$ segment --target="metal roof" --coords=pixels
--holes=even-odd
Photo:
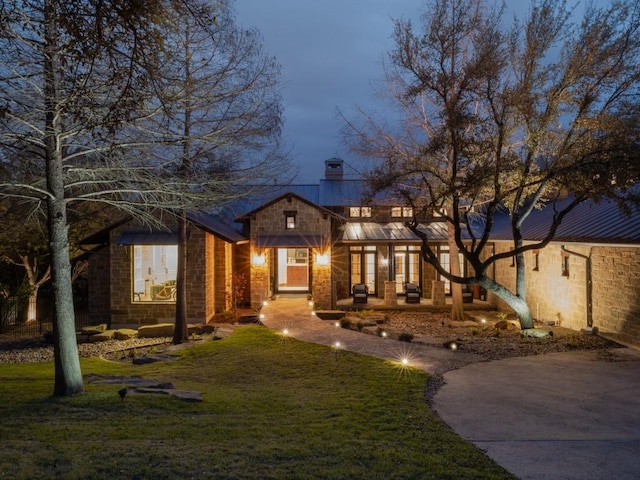
[[[194,213],[188,213],[188,220],[198,225],[208,232],[217,236],[230,243],[234,243],[243,241],[248,239],[240,232],[241,225],[226,221],[221,218],[202,212],[198,212]],[[233,228],[235,224],[239,228]]]
[[[343,225],[340,241],[344,243],[383,242],[403,242],[420,243],[421,239],[416,235],[402,222],[394,222],[383,224],[372,222],[350,222]],[[419,224],[419,229],[427,234],[430,241],[439,242],[443,242],[447,241],[447,228],[445,223],[441,222],[434,223]]]
[[[606,244],[640,244],[640,210],[636,208],[631,208],[631,215],[626,215],[613,200],[604,200],[599,202],[592,201],[583,203],[574,208],[562,221],[553,239],[556,242]],[[554,210],[553,205],[548,205],[541,209],[533,211],[525,221],[522,230],[524,239],[530,241],[540,241],[545,237],[553,220]],[[498,216],[491,234],[491,240],[512,240],[509,215],[505,213]],[[563,208],[572,200],[568,197],[557,203],[556,210]]]

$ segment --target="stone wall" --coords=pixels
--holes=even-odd
[[[88,297],[88,303],[89,321],[91,325],[98,325],[103,323],[110,324],[110,311],[110,249],[106,247],[91,254],[88,264],[88,271],[87,275],[89,292]]]
[[[640,276],[640,248],[573,245],[567,243],[566,248],[572,252],[591,257],[592,267],[592,310],[593,326],[598,328],[601,332],[619,335],[621,339],[629,343],[640,344],[640,290],[638,283]],[[534,250],[525,253],[527,300],[534,317],[544,321],[554,321],[562,326],[576,330],[584,329],[587,324],[587,277],[586,260],[577,255],[568,255],[562,252],[560,245],[549,245],[538,253],[536,270],[536,254]],[[496,269],[496,279],[513,291],[515,287],[515,269],[509,260],[498,262]],[[506,244],[497,244],[496,251],[506,251],[510,246]],[[563,276],[563,257],[567,258],[568,270]],[[499,309],[509,309],[503,302],[498,300]]]
[[[115,244],[117,240],[123,231],[136,229],[136,224],[130,223],[117,228],[111,231],[110,252],[111,258],[109,274],[111,279],[110,286],[110,324],[144,325],[167,322],[173,322],[175,318],[175,302],[147,302],[133,303],[132,298],[132,246]],[[211,303],[211,292],[214,287],[207,282],[212,278],[206,271],[213,266],[206,263],[212,258],[212,254],[207,246],[211,246],[212,242],[206,238],[211,234],[192,227],[188,244],[189,254],[187,269],[188,292],[187,297],[187,320],[192,323],[204,323],[210,318],[213,307]]]
[[[321,309],[328,309],[333,308],[334,305],[332,297],[332,288],[331,265],[318,265],[313,256],[312,273],[312,286],[313,298],[316,308]],[[324,253],[329,254],[329,258],[331,258],[331,250],[329,247]]]
[[[322,236],[326,239],[327,245],[320,248],[312,248],[310,258],[311,266],[311,291],[315,300],[331,306],[331,266],[320,267],[314,266],[316,253],[330,253],[331,225],[331,218],[328,213],[294,196],[286,196],[278,201],[268,205],[254,214],[251,219],[251,256],[264,256],[264,265],[251,265],[250,273],[251,293],[251,305],[257,307],[270,297],[272,289],[270,282],[270,270],[275,260],[272,249],[256,248],[256,239],[257,235],[280,234],[287,235],[294,234]],[[286,214],[295,214],[295,229],[286,229]]]
[[[350,297],[350,280],[349,257],[349,247],[344,245],[341,245],[332,247],[332,255],[331,259],[334,285],[335,297],[336,300],[344,299]]]

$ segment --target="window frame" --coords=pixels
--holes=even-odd
[[[178,249],[178,244],[132,244],[131,249],[131,255],[129,255],[131,273],[130,278],[130,302],[135,305],[154,304],[176,304],[177,265]],[[158,298],[160,294],[163,298]]]

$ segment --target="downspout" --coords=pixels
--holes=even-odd
[[[585,274],[586,280],[585,290],[586,300],[586,326],[585,333],[592,333],[593,329],[592,300],[592,283],[591,260],[591,255],[592,249],[590,248],[588,256],[566,249],[563,244],[561,247],[562,252],[579,257],[585,260],[586,270]]]

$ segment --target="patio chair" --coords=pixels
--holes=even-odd
[[[462,286],[462,291],[463,303],[473,303],[474,295],[473,297],[473,292],[470,286],[466,284]]]
[[[354,284],[352,288],[353,298],[353,303],[368,303],[368,287],[364,284]]]
[[[405,286],[405,303],[420,303],[420,288],[417,284],[407,283]]]

